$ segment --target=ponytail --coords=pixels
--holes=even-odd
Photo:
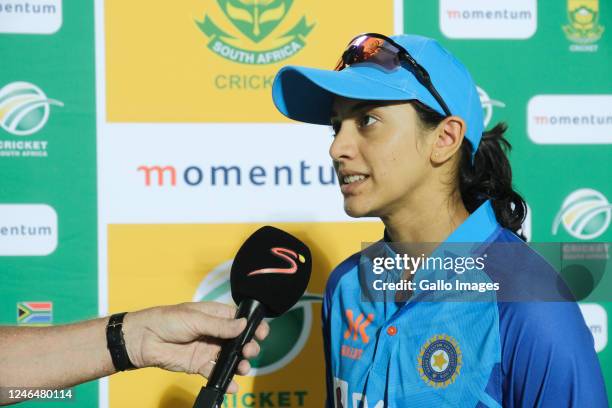
[[[504,136],[508,126],[504,123],[499,123],[492,129],[484,132],[474,158],[473,166],[471,161],[472,151],[472,144],[465,138],[462,143],[458,171],[459,191],[464,204],[469,213],[473,213],[485,200],[490,200],[497,219],[500,225],[518,234],[521,238],[526,239],[518,231],[521,227],[526,215],[526,205],[521,195],[512,188],[512,173],[510,163],[507,156],[507,151],[511,150],[511,146]],[[410,101],[425,128],[434,128],[445,118],[439,113],[417,101]]]

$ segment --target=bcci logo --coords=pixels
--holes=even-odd
[[[249,375],[260,375],[272,373],[282,368],[291,362],[301,352],[309,337],[312,324],[312,311],[311,304],[315,302],[322,302],[322,296],[306,293],[292,309],[280,317],[268,320],[271,329],[270,334],[261,344],[261,351],[257,358],[250,360],[252,369]],[[194,301],[215,301],[228,304],[234,303],[231,296],[230,275],[232,261],[230,260],[213,269],[201,282],[193,298]]]
[[[421,378],[429,385],[436,388],[443,388],[454,382],[460,371],[462,363],[462,353],[455,339],[447,335],[436,335],[429,339],[422,347],[418,359],[418,370]]]
[[[33,84],[26,82],[13,82],[0,89],[0,126],[6,131],[17,136],[26,136],[35,133],[44,127],[49,117],[50,111],[50,105],[64,106],[62,102],[52,99],[48,99],[44,92],[40,88]]]
[[[561,224],[569,234],[575,238],[585,240],[597,238],[605,232],[610,224],[612,216],[612,206],[604,195],[598,191],[584,188],[574,191],[563,201],[561,208],[557,214],[553,223],[552,234],[556,235]]]
[[[580,50],[593,51],[597,49],[596,46],[584,47],[579,47],[586,45],[595,43],[600,39],[604,31],[604,27],[599,24],[599,0],[568,0],[567,7],[569,25],[563,25],[563,30],[568,40],[569,40],[580,46],[578,47],[571,47],[572,50]]]
[[[294,0],[217,0],[218,5],[234,28],[232,33],[227,32],[218,27],[209,16],[205,15],[203,21],[196,21],[197,27],[209,38],[208,48],[213,52],[222,57],[234,62],[255,65],[260,65],[276,63],[290,57],[300,51],[305,45],[305,40],[315,24],[308,25],[304,16],[288,30],[277,32],[275,30],[288,14]]]

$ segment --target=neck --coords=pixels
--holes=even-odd
[[[418,198],[403,204],[395,211],[381,218],[385,226],[388,237],[394,242],[415,243],[437,243],[445,241],[456,228],[468,218],[469,214],[460,197],[440,199],[447,196],[438,192],[433,192],[424,194],[418,194]]]

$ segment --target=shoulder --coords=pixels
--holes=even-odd
[[[560,260],[562,247],[558,244],[528,244],[508,229],[500,228],[490,242],[486,244],[485,252],[487,256],[485,269],[492,281],[499,283],[498,301],[503,302],[573,302],[575,299],[563,278],[554,266],[543,256],[539,252],[544,253],[549,259]]]
[[[576,303],[571,301],[561,302],[533,301],[535,302],[503,302],[498,304],[500,316],[500,333],[502,340],[502,345],[514,345],[508,349],[514,350],[518,347],[536,347],[540,349],[553,348],[557,351],[570,353],[565,356],[578,352],[584,347],[590,351],[594,349],[593,338]]]
[[[605,407],[607,400],[603,378],[592,336],[585,322],[578,306],[575,302],[515,302],[500,305],[500,341],[501,339],[504,406],[530,406]]]
[[[329,299],[332,297],[341,279],[350,272],[354,269],[358,267],[361,254],[361,251],[351,255],[336,266],[330,275],[327,282],[325,292],[325,297]]]

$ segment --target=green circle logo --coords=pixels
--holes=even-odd
[[[255,359],[250,360],[252,369],[249,375],[260,375],[272,373],[282,368],[291,362],[302,350],[310,334],[312,323],[312,302],[322,302],[322,296],[306,293],[294,307],[282,316],[268,320],[271,329],[270,334],[261,345],[260,355]],[[214,268],[200,283],[193,298],[194,301],[215,301],[230,304],[234,304],[231,296],[230,273],[233,260],[229,260]]]
[[[565,198],[560,209],[555,218],[552,231],[553,235],[557,235],[559,225],[563,225],[566,231],[572,236],[576,238],[585,240],[597,238],[605,232],[609,226],[612,216],[612,206],[604,195],[598,191],[592,189],[584,188],[575,191]]]
[[[12,134],[18,136],[25,136],[30,135],[40,130],[46,123],[49,117],[50,105],[64,106],[62,102],[48,98],[40,88],[33,84],[26,82],[13,82],[0,89],[0,125],[3,129]]]

